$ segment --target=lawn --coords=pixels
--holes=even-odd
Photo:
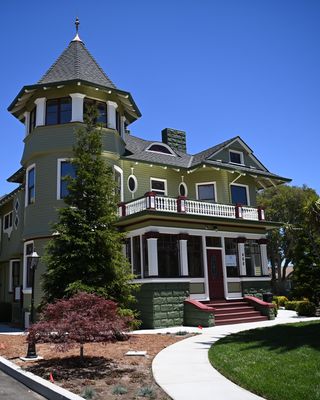
[[[224,375],[239,385],[269,400],[320,400],[320,322],[314,322],[290,324],[252,330],[230,335],[220,340],[212,346],[209,352],[209,359],[212,365]]]

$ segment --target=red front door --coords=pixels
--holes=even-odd
[[[219,299],[224,298],[224,284],[223,280],[222,259],[222,254],[221,250],[207,250],[208,275],[209,293],[210,299]]]

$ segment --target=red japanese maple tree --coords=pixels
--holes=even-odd
[[[80,356],[83,357],[83,347],[85,343],[92,342],[111,342],[119,340],[126,340],[128,337],[128,331],[132,322],[132,317],[124,317],[119,315],[117,303],[94,294],[83,293],[79,293],[68,299],[61,299],[47,305],[43,310],[40,316],[40,320],[29,328],[27,340],[30,343],[54,343],[58,351],[65,351],[80,344]]]

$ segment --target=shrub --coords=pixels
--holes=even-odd
[[[301,302],[299,301],[289,301],[285,302],[285,309],[287,310],[291,310],[296,311],[297,307],[297,305]]]
[[[85,399],[88,400],[93,400],[95,398],[96,394],[95,390],[90,387],[86,387],[83,392],[81,396]]]
[[[272,305],[273,303],[275,307],[273,308],[274,312],[274,316],[277,317],[278,313],[278,304],[274,301],[272,301]]]
[[[307,301],[300,301],[298,305],[297,306],[296,310],[299,316],[314,316],[316,311],[316,306],[314,303]]]
[[[10,322],[12,317],[12,307],[11,303],[1,302],[0,303],[0,322]]]
[[[156,393],[153,387],[144,387],[140,388],[137,394],[138,397],[145,397],[151,399],[155,399],[156,397]]]
[[[127,394],[128,390],[123,386],[122,385],[118,385],[114,387],[112,391],[112,394],[117,395],[122,395]]]
[[[286,302],[288,302],[288,298],[285,296],[273,296],[273,301],[276,302],[277,306],[280,307],[284,307]]]

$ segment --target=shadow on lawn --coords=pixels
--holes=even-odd
[[[265,328],[261,328],[253,330],[245,331],[230,335],[215,343],[215,346],[231,343],[241,343],[248,344],[245,348],[245,350],[259,348],[259,349],[266,348],[266,349],[281,352],[285,352],[297,349],[303,346],[307,346],[315,350],[320,351],[320,321],[305,323],[281,325]]]
[[[77,356],[71,356],[73,357],[58,358],[54,358],[47,360],[41,360],[31,366],[24,369],[44,378],[47,379],[51,372],[55,380],[84,379],[102,379],[108,377],[120,377],[124,374],[135,370],[134,369],[126,368],[119,368],[112,360],[102,357],[84,357],[83,361]]]

